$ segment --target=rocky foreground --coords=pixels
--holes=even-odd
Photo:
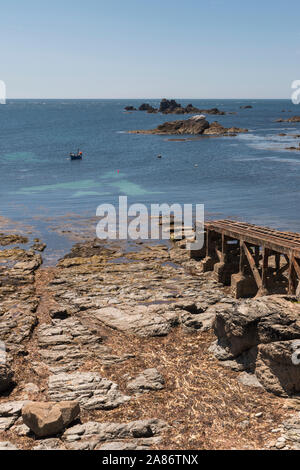
[[[300,448],[300,403],[296,396],[300,390],[300,367],[290,362],[296,340],[300,338],[300,308],[295,298],[276,296],[237,301],[209,274],[200,272],[198,262],[191,259],[182,241],[171,246],[136,243],[129,250],[120,244],[108,244],[95,240],[77,245],[53,268],[42,268],[42,258],[36,247],[28,249],[5,247],[0,253],[0,339],[5,345],[0,356],[0,449],[217,449]]]
[[[229,128],[225,128],[217,122],[209,123],[206,119],[204,115],[197,115],[185,120],[180,120],[176,121],[166,122],[158,126],[154,129],[146,130],[138,130],[130,131],[130,133],[137,134],[145,134],[168,135],[181,135],[226,136],[235,136],[239,133],[245,133],[249,130],[235,127]]]

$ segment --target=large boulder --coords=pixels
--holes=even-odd
[[[216,316],[214,324],[214,331],[220,343],[228,349],[229,356],[236,357],[254,346],[280,341],[287,341],[300,338],[300,306],[288,301],[284,297],[276,296],[271,296],[258,299],[251,299],[237,303],[233,305],[224,306],[219,310],[216,311]]]
[[[298,363],[293,362],[293,358],[296,350],[297,341],[291,340],[293,341],[283,341],[259,345],[258,350],[258,354],[256,362],[255,372],[257,377],[266,390],[277,395],[286,396],[297,394],[300,392],[300,367]]]
[[[214,324],[214,330],[219,342],[210,350],[222,361],[235,360],[233,368],[239,365],[246,370],[253,372],[265,389],[275,394],[285,396],[300,393],[300,366],[295,358],[295,354],[300,350],[300,305],[287,297],[281,296],[270,296],[257,299],[251,299],[244,301],[238,301],[234,304],[217,308]]]
[[[58,403],[50,402],[32,402],[25,405],[22,410],[23,421],[37,436],[42,437],[52,436],[60,432],[76,419],[80,413],[80,410],[78,402],[62,402]]]

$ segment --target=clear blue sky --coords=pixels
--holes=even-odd
[[[289,98],[291,94],[291,82],[300,78],[300,0],[250,0],[96,0],[0,0],[1,11],[0,42],[1,46],[0,79],[6,81],[8,98],[155,98],[166,97],[189,98]]]

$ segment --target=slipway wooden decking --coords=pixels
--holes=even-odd
[[[202,258],[201,263],[203,272],[214,270],[219,281],[226,285],[230,284],[236,297],[246,297],[258,294],[264,295],[275,289],[281,293],[295,294],[300,277],[300,233],[285,232],[237,221],[227,220],[205,222],[205,245],[201,253],[197,253],[198,258]],[[194,257],[192,251],[190,256]]]

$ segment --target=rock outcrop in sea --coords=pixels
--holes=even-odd
[[[225,115],[225,112],[221,111],[217,108],[207,109],[200,109],[196,107],[191,104],[189,104],[185,107],[173,100],[162,99],[162,100],[158,109],[147,103],[143,103],[139,108],[139,111],[145,111],[148,113],[176,114],[200,114],[202,113],[214,115]],[[125,110],[130,111],[137,110],[131,106],[127,106]]]
[[[146,130],[140,130],[130,131],[130,133],[139,134],[173,135],[197,135],[220,136],[233,136],[239,133],[245,133],[249,130],[235,127],[226,128],[217,122],[209,123],[204,115],[197,115],[188,119],[175,121],[166,122],[158,126],[154,129]]]
[[[287,119],[283,119],[281,118],[276,120],[275,122],[281,123],[282,122],[295,123],[299,123],[300,121],[300,116],[294,116],[292,117]]]
[[[132,111],[136,111],[137,109],[133,106],[127,106],[123,109],[128,112]]]

